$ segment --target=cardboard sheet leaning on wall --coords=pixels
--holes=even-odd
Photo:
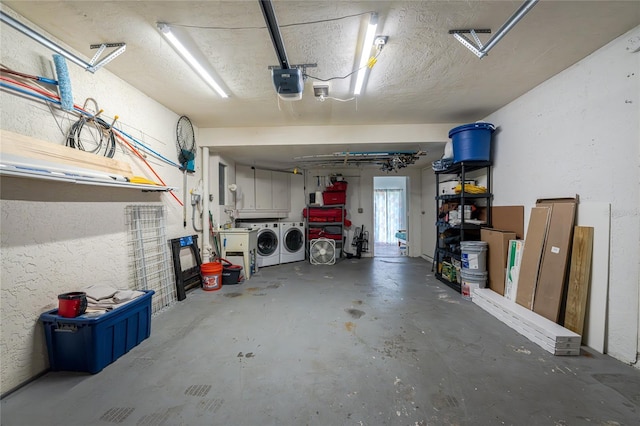
[[[575,221],[576,207],[578,202],[577,198],[547,199],[538,200],[535,206],[551,206],[551,212],[540,268],[535,294],[533,311],[558,324],[561,318],[561,312],[565,293],[568,267],[570,261],[571,245]]]
[[[532,210],[524,249],[516,299],[517,303],[530,309],[548,319],[555,322],[561,320],[568,263],[570,259],[571,244],[578,200],[577,196],[573,198],[539,199]]]

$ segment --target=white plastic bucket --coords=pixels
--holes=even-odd
[[[473,270],[478,272],[482,272],[486,271],[486,261],[487,243],[483,241],[464,241],[460,243],[462,255],[461,254],[462,270]]]
[[[468,300],[472,300],[473,291],[474,289],[485,288],[487,280],[488,272],[481,272],[473,271],[462,269],[461,274],[461,289],[462,297]]]

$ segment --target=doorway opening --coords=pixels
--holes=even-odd
[[[374,257],[395,257],[406,255],[408,245],[407,212],[407,199],[408,177],[399,176],[391,177],[374,177],[374,193],[373,197],[374,211],[374,227],[373,231],[374,247]],[[397,238],[401,232],[405,236],[404,240]]]

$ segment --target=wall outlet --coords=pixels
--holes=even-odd
[[[357,209],[358,213],[363,213],[363,208],[359,208]]]

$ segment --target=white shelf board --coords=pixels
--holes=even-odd
[[[554,355],[570,355],[575,356],[580,354],[581,336],[503,297],[489,289],[474,289],[472,301],[486,311],[516,331]]]
[[[54,181],[87,185],[114,187],[140,190],[144,191],[163,192],[175,190],[171,187],[147,184],[131,183],[119,177],[116,178],[108,176],[104,177],[85,174],[81,171],[73,171],[70,169],[64,172],[60,171],[54,171],[38,166],[31,168],[2,163],[0,163],[0,176],[10,176],[14,177],[34,179]]]

